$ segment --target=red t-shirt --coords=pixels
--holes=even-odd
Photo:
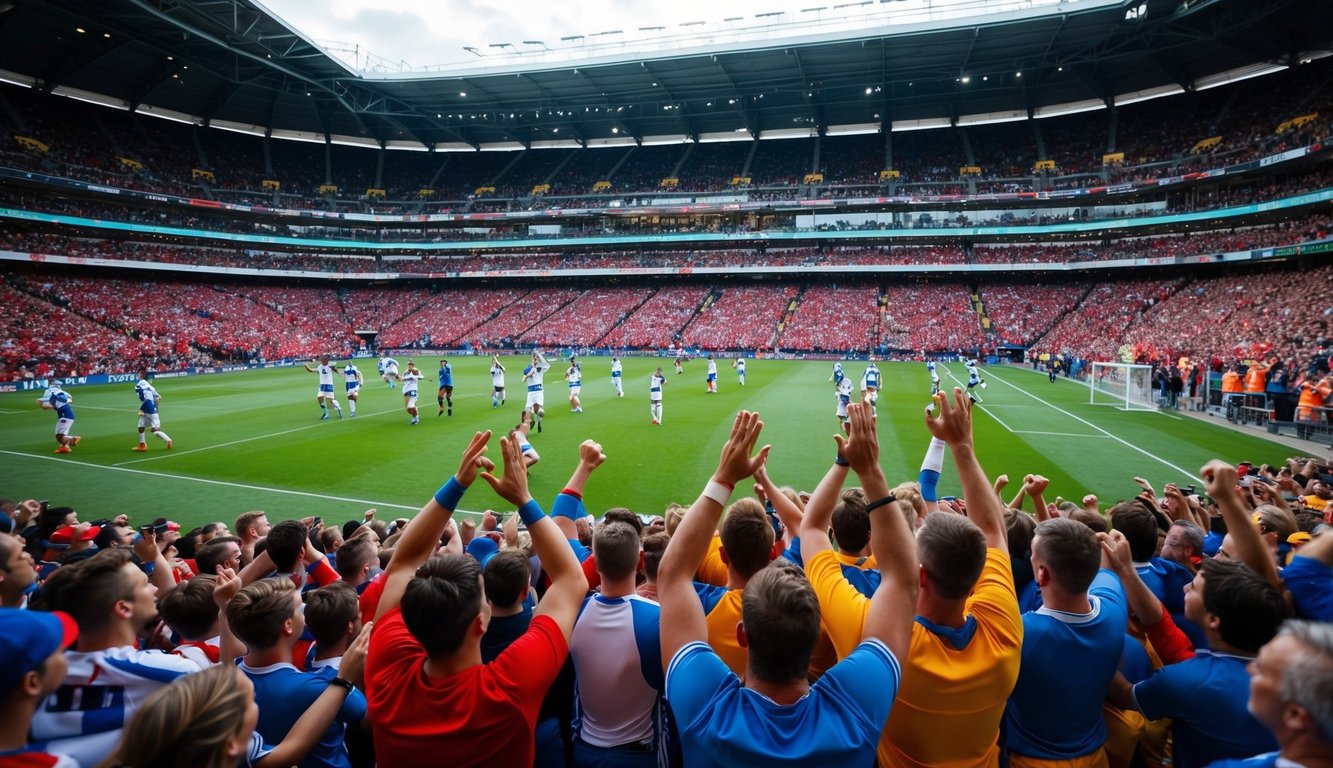
[[[374,628],[365,670],[365,686],[377,760],[379,765],[407,765],[420,763],[424,755],[448,760],[453,768],[531,765],[534,757],[534,729],[543,697],[559,673],[568,654],[568,644],[555,621],[546,616],[535,616],[528,630],[489,664],[477,665],[447,678],[430,678],[425,673],[426,652],[406,628],[399,607],[385,614]]]

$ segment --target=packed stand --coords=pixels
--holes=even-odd
[[[772,347],[779,323],[798,293],[796,285],[755,287],[728,287],[719,291],[720,295],[684,329],[682,337],[687,345],[718,350],[768,349]]]
[[[962,350],[980,346],[982,339],[979,319],[971,304],[970,293],[966,286],[952,285],[919,284],[889,286],[885,291],[884,327],[881,336],[883,345],[891,349],[912,351],[929,350]]]
[[[776,347],[786,350],[806,350],[818,352],[856,352],[880,348],[879,334],[881,310],[879,305],[880,293],[878,285],[854,286],[821,285],[808,288],[801,294],[798,306],[786,320]]]

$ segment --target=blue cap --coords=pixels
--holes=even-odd
[[[78,626],[71,616],[63,612],[48,612],[10,608],[0,608],[0,699],[6,699],[27,673],[38,669],[48,657],[71,646],[78,637]]]
[[[479,536],[469,543],[466,549],[467,553],[475,558],[480,564],[484,568],[488,561],[495,555],[499,548],[497,543],[489,537]]]

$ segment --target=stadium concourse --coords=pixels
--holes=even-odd
[[[926,2],[927,24],[904,30],[907,3],[890,3],[883,26],[718,46],[567,61],[548,46],[430,72],[361,72],[253,2],[0,1],[0,388],[32,390],[55,421],[56,455],[2,451],[53,469],[1,484],[0,581],[0,768],[313,766],[897,766],[1329,768],[1333,747],[1333,467],[1327,453],[1256,466],[1190,456],[1192,487],[1118,476],[1130,499],[1047,499],[1059,460],[997,475],[991,457],[1025,454],[997,388],[1019,389],[992,362],[1033,367],[1014,375],[1096,397],[1177,426],[1201,411],[1321,440],[1331,432],[1333,327],[1333,69],[1325,1],[992,3],[949,17],[957,2]],[[261,439],[179,448],[161,429],[154,378],[228,366],[306,363],[324,420],[262,439],[402,415],[455,417],[452,369],[429,366],[438,351],[491,383],[481,395],[523,414],[512,433],[464,430],[411,446],[434,491],[412,517],[340,520],[256,510],[194,527],[113,505],[70,507],[79,443],[80,377],[136,379],[140,455],[100,469],[154,483],[202,479],[125,467]],[[705,398],[728,415],[695,424],[687,449],[657,452],[650,467],[693,503],[641,502],[592,483],[611,452],[586,434],[542,444],[544,409],[571,407],[566,432],[609,391],[580,393],[584,349],[640,369],[656,436],[675,428],[673,357],[709,374]],[[789,426],[814,405],[738,413],[718,388],[762,392],[761,357],[827,359],[842,433],[823,443]],[[918,445],[903,444],[878,360],[927,361],[936,384]],[[1042,439],[1111,439],[1178,471],[1186,441],[1166,432],[1151,446],[1113,435],[1045,432]],[[394,404],[343,422],[339,395],[371,384]],[[500,511],[463,515],[481,483],[506,502]],[[817,465],[816,480],[789,484],[782,462]],[[686,453],[712,470],[705,482],[679,470]],[[227,492],[262,492],[250,477],[229,478]],[[882,450],[910,454],[906,472],[880,455]],[[368,357],[360,373],[329,362]],[[215,514],[202,493],[190,512]]]

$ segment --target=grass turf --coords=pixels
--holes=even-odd
[[[412,514],[455,470],[464,441],[476,430],[506,431],[516,424],[525,399],[521,357],[506,357],[508,404],[493,410],[486,358],[454,357],[454,416],[436,416],[435,383],[422,382],[420,426],[409,426],[400,389],[389,389],[375,377],[373,360],[359,361],[366,381],[354,420],[338,383],[344,418],[323,422],[314,401],[317,379],[299,367],[159,380],[163,429],[175,440],[174,451],[150,435],[147,453],[135,453],[137,403],[132,384],[74,387],[75,431],[85,439],[71,454],[52,456],[54,415],[37,407],[38,391],[1,395],[0,495],[42,498],[78,509],[82,520],[127,513],[137,522],[164,515],[188,528],[212,520],[231,522],[239,512],[264,508],[273,520],[318,515],[339,523],[375,506],[383,519]],[[584,497],[594,514],[616,505],[656,515],[671,501],[690,503],[708,478],[737,409],[759,410],[766,422],[761,441],[773,444],[769,470],[776,483],[812,490],[834,457],[835,404],[828,362],[750,360],[746,387],[741,388],[728,361],[719,359],[719,393],[705,394],[705,360],[689,361],[682,376],[673,373],[668,359],[624,358],[625,397],[614,397],[607,358],[584,359],[583,414],[570,413],[560,362],[547,376],[545,431],[531,438],[542,459],[531,471],[531,492],[545,508],[570,476],[579,442],[590,437],[602,443],[609,460],[590,479]],[[1005,472],[1016,483],[1028,472],[1044,473],[1052,482],[1045,498],[1079,499],[1090,491],[1107,504],[1137,492],[1130,478],[1189,484],[1206,460],[1277,462],[1292,453],[1287,447],[1173,413],[1129,412],[1088,404],[1087,387],[1062,379],[1053,384],[1027,368],[983,368],[988,387],[973,419],[978,454],[990,478]],[[882,464],[891,483],[914,479],[930,437],[921,416],[928,399],[929,378],[922,364],[882,364],[885,381],[878,408]],[[650,425],[647,378],[659,362],[666,372],[663,426]],[[460,505],[469,511],[505,505],[480,479]],[[962,364],[940,365],[944,386],[961,386],[966,377]],[[940,493],[958,494],[957,478],[947,459]],[[851,362],[845,369],[858,381],[864,365]],[[433,357],[422,371],[435,376]]]

